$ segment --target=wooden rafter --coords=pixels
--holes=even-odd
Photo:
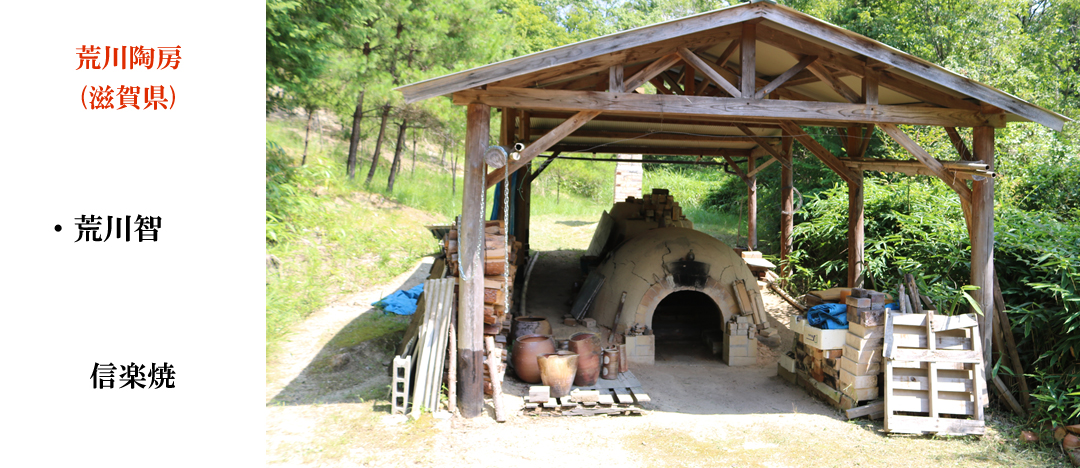
[[[667,87],[667,83],[662,79],[658,77],[653,78],[648,81],[654,85],[654,86],[660,94],[670,95],[674,95],[675,93]]]
[[[732,40],[722,53],[718,56],[714,62],[718,65],[724,66],[739,46],[741,42],[740,40]]]
[[[633,90],[647,82],[678,63],[681,60],[677,53],[669,53],[651,63],[624,81],[625,89]]]
[[[910,106],[876,106],[869,112],[865,105],[857,104],[772,100],[757,100],[749,102],[744,99],[691,96],[641,95],[630,93],[615,93],[490,87],[486,90],[466,90],[453,94],[453,103],[463,105],[472,102],[481,102],[494,107],[509,107],[528,110],[600,111],[631,115],[650,115],[661,114],[695,116],[717,116],[750,120],[758,119],[772,121],[783,119],[807,122],[879,123],[946,126],[977,126],[982,125],[1000,127],[1005,124],[1003,114],[988,115],[971,111]]]
[[[733,84],[723,77],[707,63],[691,51],[685,48],[681,48],[677,51],[684,61],[693,66],[711,81],[719,86],[733,97],[738,97],[741,91],[733,85]]]
[[[758,144],[761,148],[776,158],[783,159],[783,157],[780,151],[769,143],[765,138],[759,136],[747,126],[743,124],[736,124],[736,127],[745,134],[753,141]],[[764,167],[766,164],[761,167]]]
[[[789,80],[802,71],[809,65],[816,61],[817,56],[812,55],[808,55],[803,57],[793,66],[772,80],[756,92],[754,98],[760,99],[784,85]]]
[[[600,115],[592,120],[600,121],[629,122],[663,124],[708,125],[720,127],[734,127],[740,124],[744,124],[750,128],[773,129],[780,129],[779,125],[774,123],[744,122],[733,119],[725,119],[713,117],[703,117],[690,119],[667,116],[631,116],[609,115]],[[533,118],[550,118],[564,120],[572,116],[574,112],[540,111],[528,113]]]
[[[866,64],[854,57],[842,54],[833,50],[779,31],[766,27],[758,27],[758,39],[762,42],[792,53],[803,55],[819,55],[819,61],[839,70],[844,71],[861,78],[866,75]],[[878,73],[881,86],[923,101],[950,108],[973,110],[980,110],[978,105],[922,84],[887,71],[882,71]]]
[[[954,127],[944,127],[945,130],[958,153],[961,160],[968,161],[973,161],[974,157],[968,149],[961,136]]]
[[[877,124],[882,130],[928,168],[936,176],[956,191],[960,198],[967,203],[971,202],[972,193],[970,188],[964,183],[946,170],[942,163],[933,157],[924,149],[893,124]]]
[[[667,71],[660,73],[659,77],[666,83],[673,94],[681,95],[685,95],[683,88],[681,87],[679,78],[672,75],[670,71]]]
[[[595,110],[589,110],[580,112],[565,121],[554,130],[548,133],[521,151],[518,160],[512,161],[506,166],[493,170],[486,175],[485,187],[491,187],[504,178],[508,166],[511,174],[527,164],[539,154],[549,149],[567,135],[601,113]]]
[[[834,91],[849,102],[858,104],[861,100],[861,96],[843,82],[834,76],[820,63],[812,63],[807,66],[808,70],[831,87]]]
[[[844,165],[842,161],[825,148],[793,121],[787,120],[783,120],[779,123],[786,133],[792,136],[798,141],[827,166],[843,178],[846,182],[854,184],[859,184],[861,178],[854,174]]]

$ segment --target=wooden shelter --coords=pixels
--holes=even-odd
[[[888,171],[937,176],[960,197],[972,242],[971,284],[980,288],[974,295],[983,310],[994,311],[993,253],[994,131],[1010,122],[1036,122],[1058,131],[1070,119],[870,39],[786,7],[766,2],[754,2],[622,32],[404,86],[398,89],[408,102],[449,95],[457,105],[467,106],[466,161],[460,236],[461,274],[458,341],[460,407],[465,417],[477,416],[482,410],[482,279],[483,191],[505,178],[505,167],[488,171],[483,157],[489,145],[491,107],[501,108],[500,145],[525,144],[518,160],[507,161],[510,173],[527,173],[530,161],[544,153],[611,153],[689,155],[724,159],[748,185],[749,245],[756,245],[756,173],[775,163],[781,165],[781,260],[789,255],[793,213],[791,147],[796,140],[849,184],[849,286],[859,286],[863,264],[863,171]],[[943,126],[958,152],[957,161],[936,160],[897,125]],[[913,155],[912,160],[878,160],[864,158],[870,137],[877,128]],[[803,129],[828,126],[844,137],[846,156],[836,156]],[[516,235],[528,243],[528,176],[522,184]],[[981,324],[986,362],[991,348],[992,320]],[[969,127],[971,148],[963,141]]]

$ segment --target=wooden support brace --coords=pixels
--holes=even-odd
[[[965,202],[970,203],[972,199],[972,192],[963,182],[950,175],[943,165],[909,137],[895,125],[891,124],[879,124],[878,126],[895,141],[931,170],[936,176],[956,191],[960,198]]]
[[[791,121],[785,120],[781,120],[780,124],[784,131],[791,135],[819,159],[848,183],[860,183],[860,178],[846,168],[843,162],[810,136],[798,125]]]
[[[581,111],[568,119],[551,131],[544,135],[521,151],[519,159],[508,164],[510,173],[515,172],[540,154],[589,121],[601,113],[598,111]],[[485,187],[489,188],[504,179],[506,166],[487,173]]]
[[[678,53],[680,57],[689,64],[701,71],[703,75],[711,81],[721,87],[726,92],[734,97],[740,96],[741,91],[700,58],[688,49],[684,48],[679,48]]]
[[[763,99],[765,96],[779,88],[785,83],[808,66],[816,61],[818,57],[815,55],[808,55],[802,57],[797,64],[793,66],[783,73],[775,78],[756,92],[754,97],[757,99]]]

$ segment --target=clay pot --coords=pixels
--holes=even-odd
[[[601,372],[601,378],[608,380],[613,380],[617,379],[619,372],[619,349],[616,347],[610,347],[603,350]]]
[[[512,342],[524,336],[531,335],[551,335],[552,331],[551,325],[546,318],[540,317],[517,317],[513,319],[509,338]]]
[[[579,356],[576,354],[565,352],[544,354],[537,357],[537,362],[540,372],[542,384],[550,388],[550,398],[560,398],[568,395],[575,379]]]
[[[522,381],[529,383],[539,383],[541,380],[539,367],[537,363],[537,356],[555,352],[554,342],[550,336],[546,335],[528,335],[522,337],[515,341],[512,350],[512,362],[515,372]]]
[[[575,334],[571,336],[569,345],[570,351],[578,354],[577,367],[577,374],[574,381],[574,385],[587,387],[596,385],[600,372],[600,357],[602,350],[600,338],[597,334],[583,332]]]

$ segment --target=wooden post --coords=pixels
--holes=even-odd
[[[994,271],[993,260],[994,238],[994,178],[986,178],[981,181],[974,181],[972,189],[972,212],[973,218],[971,235],[971,284],[980,288],[973,296],[983,312],[980,325],[986,380],[991,381],[993,364],[991,357],[993,330],[993,321],[989,319],[994,310]],[[973,129],[973,151],[975,159],[988,165],[989,171],[994,169],[994,141],[995,135],[993,127],[980,126]]]
[[[790,273],[787,262],[792,249],[791,240],[793,228],[793,215],[794,211],[793,200],[793,178],[792,153],[793,139],[785,134],[783,139],[782,148],[783,159],[781,169],[780,244],[780,276],[784,277]]]
[[[753,98],[756,93],[756,23],[745,22],[742,26],[742,33],[740,49],[741,57],[741,78],[740,89],[742,98]]]
[[[748,207],[748,221],[747,245],[750,250],[756,250],[758,238],[757,233],[757,190],[756,175],[751,175],[746,178],[748,190],[747,209]],[[752,155],[748,159],[747,174],[752,173],[756,167],[756,157]]]
[[[848,286],[854,288],[861,288],[863,283],[861,276],[864,268],[864,202],[863,171],[854,171],[857,180],[848,183],[848,212],[849,216],[848,223]]]
[[[461,273],[459,281],[458,354],[459,359],[458,378],[458,390],[459,406],[462,416],[472,418],[480,415],[483,408],[483,298],[484,291],[483,224],[483,209],[482,198],[484,194],[486,170],[483,155],[487,147],[490,133],[490,107],[483,104],[469,104],[467,108],[466,149],[466,160],[464,170],[462,213],[459,234],[459,262]]]

